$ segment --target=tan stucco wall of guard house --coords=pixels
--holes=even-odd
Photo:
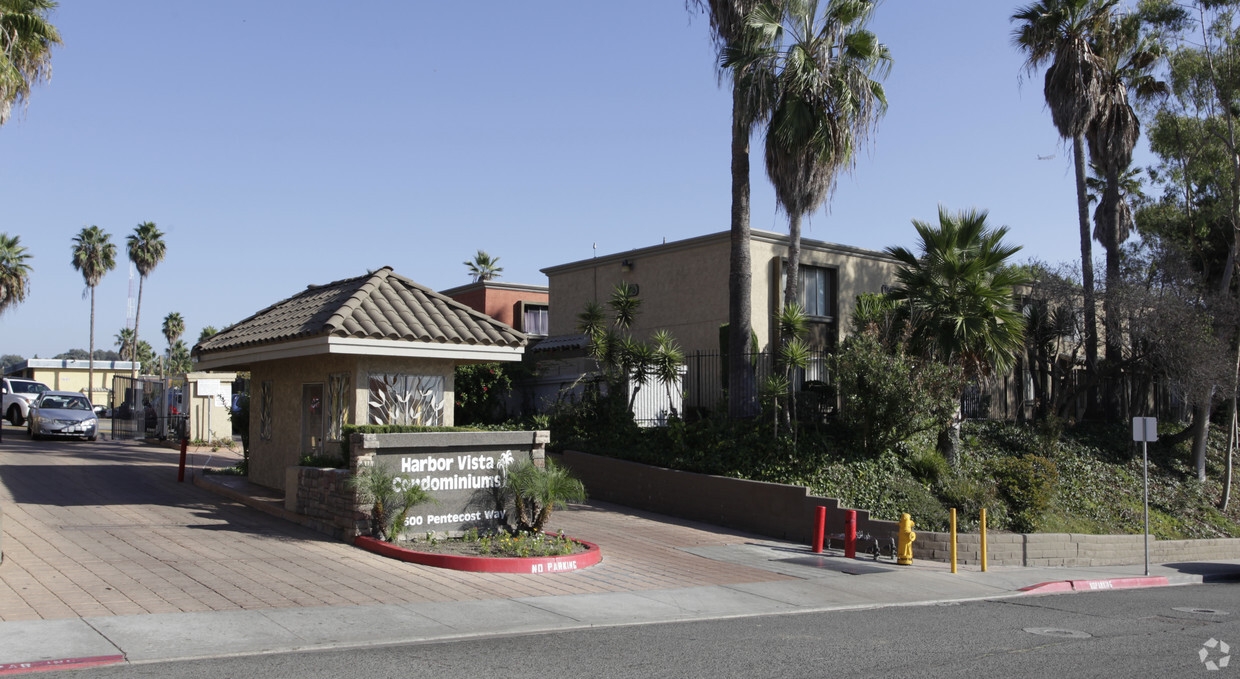
[[[230,327],[196,346],[192,352],[200,369],[250,370],[249,478],[256,483],[285,491],[286,469],[297,464],[304,454],[339,454],[344,424],[415,424],[452,426],[453,368],[466,363],[521,360],[526,337],[509,326],[394,273],[388,266],[371,274],[317,286],[275,304]]]
[[[658,329],[668,329],[686,351],[719,351],[719,327],[728,321],[728,279],[730,263],[730,232],[722,232],[555,266],[541,270],[548,276],[552,307],[549,333],[552,338],[576,333],[577,315],[589,301],[606,302],[616,285],[622,281],[637,285],[642,307],[631,334],[645,338]],[[812,339],[824,346],[836,346],[849,331],[848,322],[858,294],[877,293],[895,282],[896,260],[880,252],[809,239],[802,239],[801,268],[821,271],[828,292],[818,310],[807,309],[816,328]],[[782,305],[783,273],[789,240],[787,235],[754,229],[750,238],[752,326],[761,349],[768,351],[775,336],[774,316]]]

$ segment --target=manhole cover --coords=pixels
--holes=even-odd
[[[1229,612],[1215,609],[1188,607],[1175,607],[1172,609],[1179,612],[1223,616],[1231,614]]]
[[[1025,632],[1038,635],[1065,638],[1081,639],[1090,638],[1092,635],[1082,631],[1056,628],[1024,628]]]

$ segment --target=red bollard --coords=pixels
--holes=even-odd
[[[826,517],[826,509],[823,505],[816,508],[816,519],[814,532],[813,553],[822,553],[823,549]]]
[[[180,458],[178,474],[178,484],[184,481],[187,451],[188,442],[188,438],[182,438],[180,442]]]
[[[856,554],[856,510],[847,510],[845,520],[845,558],[855,558]]]

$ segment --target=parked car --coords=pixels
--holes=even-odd
[[[28,417],[31,403],[42,393],[51,390],[48,386],[40,382],[26,379],[14,378],[4,378],[0,384],[4,417],[15,426],[21,426]]]
[[[31,405],[27,422],[27,429],[30,437],[37,440],[46,436],[63,436],[78,437],[91,441],[97,439],[98,420],[90,402],[83,394],[73,392],[45,391]]]

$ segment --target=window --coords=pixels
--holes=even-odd
[[[799,266],[800,302],[806,314],[813,317],[834,317],[834,270],[825,268],[808,266]]]
[[[522,317],[522,324],[521,328],[524,333],[535,335],[547,335],[549,326],[549,307],[545,305],[523,304]]]

